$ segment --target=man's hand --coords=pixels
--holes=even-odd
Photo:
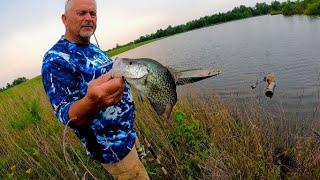
[[[94,80],[90,82],[88,88],[87,93],[85,97],[88,102],[96,107],[101,108],[106,106],[110,106],[115,104],[121,100],[124,88],[124,82],[123,78],[112,78],[112,72],[108,72],[110,73],[105,74]]]
[[[91,122],[92,118],[100,109],[104,107],[111,106],[119,102],[122,98],[124,87],[124,78],[112,78],[112,72],[108,72],[108,73],[103,75],[96,79],[91,81],[88,87],[87,94],[81,99],[77,101],[72,104],[69,110],[69,117],[74,124],[79,125],[89,124]]]

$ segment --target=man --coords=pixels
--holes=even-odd
[[[144,167],[138,158],[137,152],[134,145],[136,134],[133,128],[135,113],[132,97],[129,87],[122,78],[113,78],[110,71],[112,67],[112,60],[106,56],[104,52],[94,45],[90,43],[90,38],[95,32],[97,19],[96,10],[96,2],[93,0],[67,0],[65,7],[65,12],[62,16],[62,20],[65,26],[65,35],[45,54],[42,67],[42,72],[43,84],[48,97],[59,121],[73,129],[77,136],[86,148],[88,155],[92,158],[101,162],[106,170],[116,179],[149,179],[148,175]]]

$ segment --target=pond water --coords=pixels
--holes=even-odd
[[[214,66],[223,72],[218,76],[195,83],[193,86],[201,87],[206,90],[201,92],[209,92],[213,90],[218,93],[223,100],[230,98],[230,94],[234,93],[238,95],[232,97],[240,101],[250,98],[256,98],[266,107],[272,107],[274,103],[281,104],[285,112],[290,113],[313,113],[319,104],[320,66],[320,18],[303,16],[298,16],[286,17],[281,15],[273,16],[263,16],[230,22],[204,28],[172,36],[118,55],[118,57],[128,57],[133,58],[146,57],[154,59],[167,66],[176,67],[205,68]],[[264,96],[264,83],[260,84],[256,89],[252,90],[249,86],[258,79],[262,80],[265,75],[270,72],[275,75],[277,84],[273,98],[269,99]]]

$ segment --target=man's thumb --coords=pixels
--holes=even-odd
[[[97,80],[98,82],[96,83],[100,84],[104,83],[110,80],[111,78],[112,80],[112,73],[110,70],[109,72],[100,76]]]

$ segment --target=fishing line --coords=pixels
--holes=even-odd
[[[98,41],[96,37],[95,32],[93,35],[97,44],[98,47],[100,48]]]

